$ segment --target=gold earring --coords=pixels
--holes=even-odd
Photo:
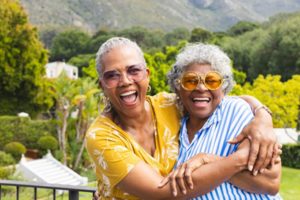
[[[100,101],[98,105],[98,111],[99,115],[103,113],[106,113],[111,111],[112,105],[111,101],[110,100],[107,96],[103,95],[103,96]],[[101,106],[102,102],[104,104],[104,108],[103,108],[101,113]]]
[[[148,85],[148,89],[147,92],[149,93],[151,91],[151,87],[152,86]]]

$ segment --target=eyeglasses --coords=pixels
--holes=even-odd
[[[207,89],[211,90],[215,90],[219,89],[222,85],[224,81],[223,77],[222,76],[219,72],[215,71],[208,72],[204,77],[199,76],[194,72],[192,72],[188,71],[184,73],[179,80],[176,81],[179,83],[181,83],[182,88],[186,90],[193,90],[197,88],[201,81],[202,79]]]
[[[139,64],[132,65],[127,67],[126,72],[126,78],[132,82],[138,82],[143,80],[146,76],[146,68],[144,64],[141,63]],[[116,88],[119,84],[122,79],[122,75],[119,71],[115,70],[111,70],[103,73],[102,78],[103,81],[107,88]]]

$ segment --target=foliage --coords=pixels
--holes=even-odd
[[[79,91],[75,81],[68,79],[68,78],[65,71],[63,70],[57,80],[52,82],[52,89],[53,87],[52,95],[55,100],[55,110],[56,118],[57,119],[51,120],[57,124],[57,135],[59,146],[59,150],[61,150],[63,154],[63,164],[66,165],[67,163],[67,156],[66,152],[67,144],[66,138],[67,140],[67,135],[68,121],[70,118],[69,114],[74,107],[79,102],[74,99],[75,95],[77,95]]]
[[[37,120],[31,120],[30,118],[26,117],[4,116],[0,116],[0,150],[3,150],[5,145],[6,144],[12,141],[16,141],[21,143],[25,145],[27,149],[33,149],[37,148],[37,142],[41,136],[51,135],[54,136],[56,132],[56,131],[55,127],[53,123],[49,121]]]
[[[50,53],[50,61],[61,61],[65,60],[67,62],[73,57],[85,53],[88,41],[90,40],[90,36],[86,34],[86,33],[82,31],[70,30],[66,30],[57,35],[53,40],[53,41]]]
[[[252,31],[249,31],[230,40],[227,40],[221,44],[224,50],[234,62],[234,69],[241,70],[247,74],[247,81],[251,81],[261,74],[265,76],[268,74],[277,75],[281,75],[283,81],[290,79],[295,74],[300,73],[300,58],[299,54],[300,42],[300,16],[295,14],[293,15],[280,15],[268,25],[263,25],[266,29],[257,28]],[[284,20],[279,18],[282,16]]]
[[[298,144],[284,144],[282,148],[282,153],[281,157],[282,165],[283,166],[300,169],[300,145]]]
[[[32,118],[36,118],[39,113],[50,108],[52,102],[48,94],[48,90],[49,86],[43,77],[45,74],[45,70],[44,66],[47,61],[47,51],[43,47],[42,43],[38,41],[37,28],[30,25],[23,7],[19,5],[19,1],[6,0],[2,0],[0,8],[0,73],[0,105],[1,103],[0,115],[15,115],[20,112],[27,112]]]
[[[94,54],[80,54],[80,55],[73,57],[68,61],[68,64],[75,66],[79,67],[78,68],[78,76],[81,77],[83,76],[83,68],[87,68],[89,65],[91,60],[95,59],[96,55]]]
[[[179,50],[180,49],[188,42],[184,41],[183,41],[179,43],[177,47],[166,47],[166,54],[160,53],[156,53],[156,54],[152,56],[147,54],[145,54],[145,59],[147,63],[147,67],[149,68],[150,72],[150,85],[152,89],[150,94],[153,95],[163,91],[165,91],[169,92],[170,90],[167,84],[166,75],[167,71],[169,71],[171,67],[171,64],[173,64],[175,60],[175,55],[178,54]]]
[[[0,151],[0,167],[2,166],[6,166],[14,164],[16,164],[16,162],[14,158],[13,158],[11,154],[8,154],[2,151]]]
[[[242,86],[238,84],[233,90],[230,94],[237,95],[250,95],[255,97],[272,110],[273,114],[273,126],[277,128],[281,127],[282,128],[288,127],[295,128],[299,122],[299,116],[300,94],[298,89],[296,89],[300,87],[300,75],[294,75],[291,79],[286,82],[280,82],[281,76],[277,75],[267,75],[266,77],[259,75],[257,79],[254,80],[253,85],[246,83]]]
[[[52,136],[44,136],[39,139],[37,145],[38,143],[39,154],[41,155],[45,155],[47,154],[47,150],[55,150],[58,146],[58,142],[56,138]]]
[[[88,68],[83,67],[85,68],[82,68],[83,77],[90,77],[94,79],[98,79],[98,75],[95,65],[96,67],[95,60],[96,59],[92,59],[91,61],[90,59],[89,66]]]
[[[175,46],[181,41],[185,41],[189,39],[190,37],[190,33],[188,29],[184,28],[176,28],[171,32],[169,32],[164,35],[165,45],[168,46]]]
[[[240,21],[239,21],[234,25],[226,31],[227,35],[233,37],[244,34],[246,32],[251,31],[255,29],[260,27],[260,24],[256,22],[251,22],[243,20],[242,20]]]
[[[4,150],[7,153],[11,154],[16,160],[17,161],[19,161],[21,158],[22,154],[25,154],[26,153],[26,149],[24,145],[18,142],[12,142],[5,145]]]
[[[189,41],[192,42],[203,42],[203,43],[209,40],[213,37],[213,33],[208,30],[206,30],[202,28],[194,28],[191,33],[191,36]]]

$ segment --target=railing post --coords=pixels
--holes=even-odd
[[[2,191],[1,188],[1,184],[0,187],[0,200],[1,200],[1,195]]]
[[[53,189],[53,200],[57,199],[56,198],[56,189]]]
[[[34,200],[37,200],[37,189],[38,188],[34,187]]]
[[[16,193],[17,191],[16,198],[18,200],[19,200],[19,186],[16,186],[16,191],[17,189]]]
[[[69,190],[69,200],[79,200],[79,192],[74,190]]]

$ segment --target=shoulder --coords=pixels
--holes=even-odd
[[[147,98],[151,101],[152,105],[161,105],[165,104],[170,106],[175,104],[177,100],[176,98],[176,94],[174,93],[161,92],[153,96],[147,96]]]
[[[113,135],[120,135],[120,131],[117,125],[108,118],[104,116],[101,115],[97,117],[91,125],[86,133],[86,136],[85,136],[87,143],[95,141],[101,141],[101,139],[102,139],[106,140],[108,136],[113,137]]]

